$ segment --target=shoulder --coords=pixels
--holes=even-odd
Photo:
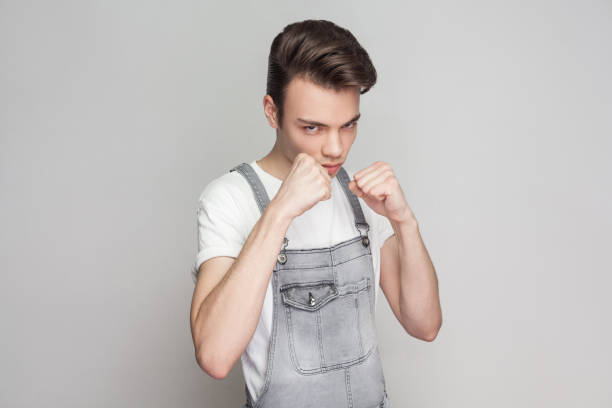
[[[213,203],[223,205],[238,207],[250,193],[250,187],[242,175],[235,171],[232,172],[228,171],[208,182],[203,189],[198,198],[198,203]]]

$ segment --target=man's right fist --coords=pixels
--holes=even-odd
[[[280,204],[291,218],[295,218],[314,206],[317,202],[331,198],[331,178],[327,170],[310,155],[302,152],[295,157],[292,167],[287,176],[279,188],[274,200]]]

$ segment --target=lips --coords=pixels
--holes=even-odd
[[[341,167],[342,163],[339,163],[335,165],[323,165],[328,171],[329,174],[333,174],[335,172]]]

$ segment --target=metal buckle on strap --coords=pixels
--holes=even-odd
[[[286,263],[287,259],[287,257],[284,251],[288,243],[288,239],[285,237],[284,236],[283,243],[283,244],[281,248],[281,252],[278,256],[277,259],[279,263],[284,264]]]
[[[359,232],[362,239],[362,244],[367,247],[369,244],[369,240],[368,236],[369,226],[367,223],[361,223],[357,222],[355,225]],[[366,231],[362,233],[362,231],[360,227],[364,229]]]

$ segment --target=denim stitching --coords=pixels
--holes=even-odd
[[[360,318],[359,303],[358,298],[359,294],[355,292],[354,297],[354,301],[356,312],[356,323],[358,331],[359,337],[360,354],[363,355],[364,350],[363,349],[363,341],[361,331]]]
[[[353,407],[352,394],[350,382],[350,373],[349,368],[345,369],[345,383],[346,387],[348,404],[348,408],[352,408]]]
[[[332,246],[328,247],[304,248],[296,248],[286,249],[286,253],[316,253],[329,252],[333,252],[340,248],[353,244],[354,242],[361,241],[361,237],[360,235],[338,243]],[[369,245],[367,248],[369,249]]]
[[[258,187],[253,189],[256,195],[259,207],[262,213],[267,205],[269,201],[266,190],[261,191],[260,180],[254,176],[251,172],[247,170],[247,166],[252,170],[247,163],[243,163],[240,169],[249,180],[251,185]]]
[[[320,309],[316,309],[317,327],[317,340],[319,347],[321,365],[319,368],[307,369],[301,367],[295,347],[294,326],[294,321],[291,310],[291,302],[283,296],[283,300],[286,318],[290,352],[295,370],[302,374],[315,374],[344,367],[348,367],[359,363],[370,355],[373,345],[364,356],[363,340],[359,320],[359,310],[356,311],[358,332],[360,345],[360,357],[339,363],[327,365],[323,350],[323,336],[320,315]],[[349,289],[348,293],[334,295],[331,299],[327,299],[326,303],[336,298],[351,295],[354,299],[357,309],[358,307],[357,298],[358,294],[364,291],[368,291],[368,299],[371,291],[370,278],[366,278],[356,283],[348,284],[340,288],[351,287],[355,289]],[[296,286],[296,284],[287,284],[280,287],[289,287]],[[368,308],[371,310],[370,302],[368,300]],[[323,280],[317,282],[326,282]]]
[[[323,286],[331,284],[335,284],[335,282],[331,280],[327,279],[323,279],[319,280],[310,282],[297,282],[286,284],[281,285],[279,289],[281,292],[289,288],[298,287],[310,287]]]
[[[311,266],[305,265],[289,267],[284,266],[278,270],[282,273],[285,270],[310,270],[330,268],[352,261],[356,259],[369,256],[371,257],[372,255],[368,253],[364,253],[366,254],[361,254],[349,259],[336,263],[328,265],[313,265]]]
[[[320,365],[322,369],[326,366],[326,365],[323,346],[323,342],[322,338],[323,338],[321,319],[321,314],[320,310],[316,310],[317,330],[317,337],[319,349],[320,359]]]
[[[364,257],[371,257],[371,254],[362,254],[352,258],[335,264],[335,266],[341,265],[354,260]]]
[[[360,205],[358,197],[352,192],[348,186],[349,177],[345,169],[341,166],[337,175],[339,178],[340,183],[353,209],[356,220],[356,224],[358,223],[362,224],[366,224],[364,215]]]
[[[337,370],[346,368],[363,363],[366,359],[370,357],[375,349],[375,346],[372,346],[365,355],[359,357],[355,359],[340,363],[332,364],[320,368],[310,369],[304,369],[300,368],[294,364],[294,366],[297,372],[303,375],[317,375],[329,371]]]
[[[367,359],[375,348],[375,344],[370,348],[366,354],[355,359],[330,365],[325,365],[319,368],[309,369],[300,368],[294,346],[293,325],[290,308],[286,307],[285,309],[288,323],[288,331],[290,353],[292,362],[297,372],[304,375],[317,374],[327,371],[348,367],[362,362]]]
[[[320,265],[306,266],[308,265],[293,267],[286,267],[284,266],[278,270],[282,272],[281,273],[286,270],[309,270],[324,269],[328,269],[332,267],[331,263],[330,265]]]
[[[296,371],[301,372],[297,358],[297,355],[295,351],[293,335],[293,326],[291,316],[291,309],[288,307],[284,307],[285,311],[287,328],[287,334],[289,346],[291,360],[294,367]]]

